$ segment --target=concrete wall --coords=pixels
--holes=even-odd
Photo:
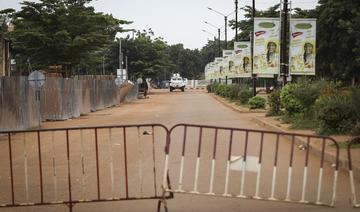
[[[0,131],[9,130],[34,128],[39,126],[39,118],[43,121],[48,120],[65,120],[70,118],[79,117],[80,115],[99,110],[116,105],[126,100],[130,101],[134,99],[134,86],[130,83],[126,83],[120,87],[115,86],[114,77],[105,76],[101,77],[84,76],[69,79],[54,77],[47,77],[45,84],[40,91],[41,101],[36,100],[35,89],[29,85],[26,77],[0,77]],[[130,92],[131,94],[128,99],[127,97]],[[41,111],[41,118],[40,115],[39,111]]]

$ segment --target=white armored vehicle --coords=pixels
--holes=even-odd
[[[175,89],[179,89],[183,92],[185,91],[185,87],[186,85],[183,79],[180,75],[181,74],[174,74],[170,81],[170,92],[171,92]]]

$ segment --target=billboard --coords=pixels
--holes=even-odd
[[[269,75],[279,74],[280,72],[280,22],[279,18],[254,18],[254,55],[253,59],[254,64],[253,71],[254,74]]]
[[[234,55],[235,61],[235,77],[251,77],[251,43],[248,41],[243,41],[239,42],[234,42],[234,46],[235,56]]]
[[[315,66],[316,44],[316,19],[290,19],[290,34],[289,57],[289,65],[290,63],[289,71],[291,75],[315,75]]]
[[[216,57],[215,60],[216,65],[215,78],[216,79],[225,77],[224,70],[224,58],[222,57]]]
[[[223,64],[223,72],[222,77],[225,78],[226,76],[231,77],[235,71],[234,62],[234,51],[232,50],[223,50],[223,59],[224,57]]]
[[[234,51],[232,50],[223,50],[223,58],[233,57],[232,56],[234,55]]]

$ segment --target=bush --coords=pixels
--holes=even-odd
[[[215,84],[209,84],[208,86],[207,84],[207,88],[206,86],[208,93],[213,93],[214,92],[214,88]]]
[[[253,96],[255,97],[250,98],[248,102],[250,109],[264,109],[265,107],[266,100],[262,97],[258,96]]]
[[[350,91],[350,103],[352,110],[353,112],[354,110],[354,114],[356,121],[355,126],[354,126],[352,131],[351,133],[355,135],[360,135],[360,87],[352,87]]]
[[[223,96],[226,85],[222,84],[217,84],[217,86],[216,86],[214,91],[216,95],[218,95]]]
[[[229,93],[228,97],[233,100],[239,99],[238,98],[239,92],[241,91],[242,87],[241,85],[237,84],[231,84],[233,85],[229,85]]]
[[[356,118],[352,109],[351,102],[349,96],[340,91],[335,94],[329,96],[325,95],[321,96],[317,101],[315,106],[316,110],[316,117],[319,122],[319,125],[316,131],[321,134],[338,134],[349,133],[356,124]]]
[[[247,104],[249,100],[252,96],[253,95],[251,90],[247,89],[243,89],[239,92],[238,97],[238,98],[241,104]]]
[[[295,97],[298,103],[300,103],[302,112],[303,111],[307,111],[311,110],[316,100],[320,95],[320,93],[322,89],[323,84],[319,83],[310,83],[306,81],[302,81],[304,82],[299,83],[297,87],[293,90],[294,97]]]
[[[217,95],[221,96],[225,98],[228,98],[232,100],[239,100],[241,104],[246,104],[251,96],[252,96],[252,93],[246,85],[234,84],[229,85],[223,84],[211,84],[213,85],[209,85],[207,89],[208,89],[209,92],[213,92]]]
[[[288,84],[282,88],[280,95],[281,105],[285,110],[287,114],[287,115],[291,116],[297,113],[298,113],[302,112],[303,108],[301,102],[296,98],[295,94],[295,90],[300,87],[298,86],[300,85],[294,83]]]
[[[267,114],[267,116],[276,116],[281,115],[281,109],[280,90],[275,90],[269,94],[267,98],[268,101],[267,102],[269,106],[269,110]]]

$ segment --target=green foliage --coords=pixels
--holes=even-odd
[[[239,92],[238,96],[239,95],[238,97],[241,104],[247,104],[249,100],[253,95],[252,91],[249,89],[243,89]]]
[[[226,95],[226,91],[228,86],[224,84],[218,84],[215,89],[215,94],[220,96],[225,97]]]
[[[244,10],[245,14],[245,19],[238,22],[238,25],[240,34],[238,35],[240,40],[250,40],[249,34],[250,36],[252,29],[252,23],[251,19],[252,15],[252,7],[250,6],[246,6],[242,8]],[[266,10],[262,11],[258,10],[255,11],[255,17],[279,17],[280,4],[273,5],[275,6],[270,7]],[[229,26],[233,29],[235,29],[235,20],[230,20],[229,22]]]
[[[130,23],[125,21],[116,19],[110,15],[95,11],[93,7],[87,5],[91,0],[84,0],[80,1],[70,0],[61,0],[57,1],[49,0],[40,0],[39,2],[23,1],[21,10],[13,14],[12,20],[15,30],[7,35],[12,41],[15,53],[18,61],[31,61],[33,68],[40,68],[47,67],[51,65],[62,65],[63,69],[72,71],[97,64],[101,61],[102,56],[102,52],[114,39],[116,33],[124,30],[119,25]]]
[[[266,101],[263,97],[257,96],[253,96],[255,97],[250,98],[248,102],[249,107],[251,108],[249,109],[264,109],[266,105]]]
[[[217,83],[210,85],[207,87],[209,92],[213,92],[217,95],[236,101],[238,101],[242,104],[247,104],[249,99],[252,95],[252,93],[248,86],[244,85],[236,84],[227,85],[223,84],[215,84]]]
[[[304,81],[297,84],[298,86],[293,90],[293,94],[297,102],[300,103],[301,107],[301,110],[305,111],[309,111],[316,100],[320,94],[321,90],[320,88],[321,88],[320,84],[311,83],[307,81]]]
[[[360,38],[359,33],[360,21],[359,17],[360,11],[360,1],[348,0],[320,0],[317,10],[319,15],[318,20],[318,40],[318,46],[317,61],[321,61],[316,65],[321,75],[334,79],[346,80],[348,81],[354,77],[359,79],[360,75],[359,71],[360,67]]]
[[[281,115],[281,109],[280,90],[275,90],[269,94],[267,98],[267,103],[269,106],[269,111],[267,112],[267,116],[276,116]]]
[[[356,119],[357,123],[360,123],[360,87],[351,87],[350,90],[349,96],[350,100],[350,104],[352,109],[353,112],[354,110],[354,115]]]
[[[183,77],[191,79],[199,79],[202,77],[203,73],[203,67],[207,64],[202,62],[202,57],[201,53],[202,52],[197,49],[192,50],[190,49],[184,48],[183,44],[178,44],[169,46],[167,51],[169,55],[171,61],[174,65],[174,68],[171,70],[176,73],[180,73]]]
[[[340,82],[332,82],[320,81],[312,83],[302,81],[296,84],[290,84],[284,87],[280,95],[282,104],[286,113],[282,116],[282,120],[287,123],[291,123],[292,128],[301,129],[315,129],[320,134],[343,134],[350,133],[358,135],[360,132],[360,87],[342,87]]]
[[[208,93],[213,93],[214,92],[214,88],[215,84],[209,84],[208,86],[207,84],[207,88],[206,86]]]
[[[287,122],[290,123],[291,123],[291,128],[294,129],[310,129],[312,130],[317,128],[318,126],[318,122],[315,115],[313,110],[309,111],[308,111],[301,113],[294,114],[294,115],[290,117],[285,115],[282,118],[282,120]]]
[[[321,134],[332,134],[347,133],[351,131],[353,126],[356,122],[351,106],[350,97],[345,93],[340,91],[334,95],[328,95],[330,96],[325,95],[321,96],[317,101],[315,106],[316,110],[316,117],[319,122],[319,125],[317,131]]]
[[[350,91],[350,101],[351,109],[354,113],[355,119],[356,119],[355,124],[352,129],[352,131],[351,133],[355,135],[360,135],[360,87],[352,87]]]
[[[234,99],[238,99],[239,93],[243,88],[244,90],[244,87],[238,84],[231,84],[229,87],[229,91],[228,98],[236,100]]]
[[[296,89],[300,86],[298,84],[292,83],[291,84],[287,84],[281,91],[280,95],[281,103],[282,107],[284,107],[287,114],[291,116],[293,114],[302,112],[303,108],[301,102],[296,98],[295,93]]]

